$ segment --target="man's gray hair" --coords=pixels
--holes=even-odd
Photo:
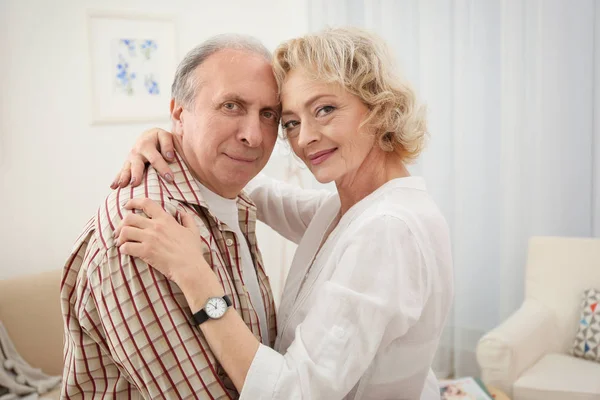
[[[210,56],[219,51],[227,49],[244,50],[264,57],[266,61],[271,62],[272,56],[271,52],[256,38],[248,35],[230,33],[217,35],[210,38],[191,50],[187,54],[178,66],[171,89],[171,94],[174,99],[185,107],[192,107],[199,84],[193,72]]]

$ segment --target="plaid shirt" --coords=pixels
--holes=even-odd
[[[86,226],[64,268],[61,289],[62,310],[65,327],[65,363],[61,398],[116,398],[177,399],[190,398],[213,399],[238,398],[238,393],[211,351],[199,328],[193,323],[188,305],[179,287],[141,260],[121,254],[114,241],[113,234],[125,212],[122,208],[129,199],[143,197],[155,200],[169,213],[179,219],[179,211],[193,212],[205,249],[204,256],[221,282],[224,290],[232,298],[233,306],[259,341],[267,334],[272,347],[276,337],[275,308],[269,282],[264,270],[255,235],[256,209],[250,199],[243,193],[238,196],[239,220],[254,261],[268,324],[269,332],[261,332],[258,318],[243,281],[238,240],[228,227],[213,216],[202,199],[195,180],[178,155],[171,167],[174,173],[174,184],[164,181],[152,167],[147,170],[143,184],[136,188],[129,187],[113,191]]]

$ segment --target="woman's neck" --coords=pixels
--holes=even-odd
[[[337,190],[340,198],[341,206],[341,215],[344,215],[350,208],[389,181],[398,178],[411,176],[408,170],[397,154],[392,152],[385,152],[376,147],[367,156],[364,161],[357,170],[349,173],[336,182]]]

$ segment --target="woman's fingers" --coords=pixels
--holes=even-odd
[[[191,230],[199,236],[200,236],[200,232],[196,224],[192,215],[184,211],[184,212],[181,213],[181,221],[183,226]]]
[[[135,156],[150,163],[163,178],[170,182],[173,182],[173,173],[167,164],[174,159],[174,145],[171,133],[159,128],[154,128],[145,132],[139,140],[130,155],[130,161],[132,161],[132,157]],[[168,153],[172,157],[166,157]]]
[[[127,186],[130,183],[131,179],[131,165],[130,161],[126,161],[123,166],[121,170],[119,179],[117,183],[117,187],[123,188]]]
[[[148,218],[155,219],[165,216],[172,217],[159,205],[154,201],[150,199],[146,198],[135,198],[130,200],[125,204],[124,208],[128,210],[138,209],[143,211],[148,217]]]
[[[115,231],[114,234],[115,237],[118,237],[122,228],[127,227],[125,226],[134,227],[140,229],[148,229],[152,227],[152,221],[145,216],[140,215],[132,213],[128,213],[123,219],[120,224]]]
[[[153,148],[148,150],[145,156],[150,163],[161,176],[166,180],[171,183],[173,182],[173,173],[168,164],[163,157],[163,156],[157,149]]]
[[[141,183],[145,168],[145,161],[140,158],[140,157],[136,155],[130,157],[130,163],[131,167],[130,170],[131,176],[130,181],[126,183],[134,187],[138,187]]]
[[[111,189],[116,189],[119,187],[119,183],[121,175],[121,170],[115,177],[113,181],[110,186]]]
[[[132,242],[124,242],[119,248],[120,252],[123,254],[139,258],[143,260],[145,256],[144,250],[145,248],[144,244],[140,243]]]
[[[147,236],[143,230],[136,227],[128,226],[123,226],[120,230],[118,235],[116,241],[117,246],[120,246],[127,242],[133,242],[142,243]]]
[[[175,153],[173,137],[172,133],[168,132],[164,130],[160,129],[158,132],[158,137],[160,149],[163,156],[166,160],[170,162],[174,160],[174,155]]]

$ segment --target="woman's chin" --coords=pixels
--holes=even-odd
[[[314,171],[313,174],[314,176],[317,181],[322,184],[327,184],[334,181],[336,177],[331,174],[327,173],[324,172],[326,171],[318,171],[315,173]]]

